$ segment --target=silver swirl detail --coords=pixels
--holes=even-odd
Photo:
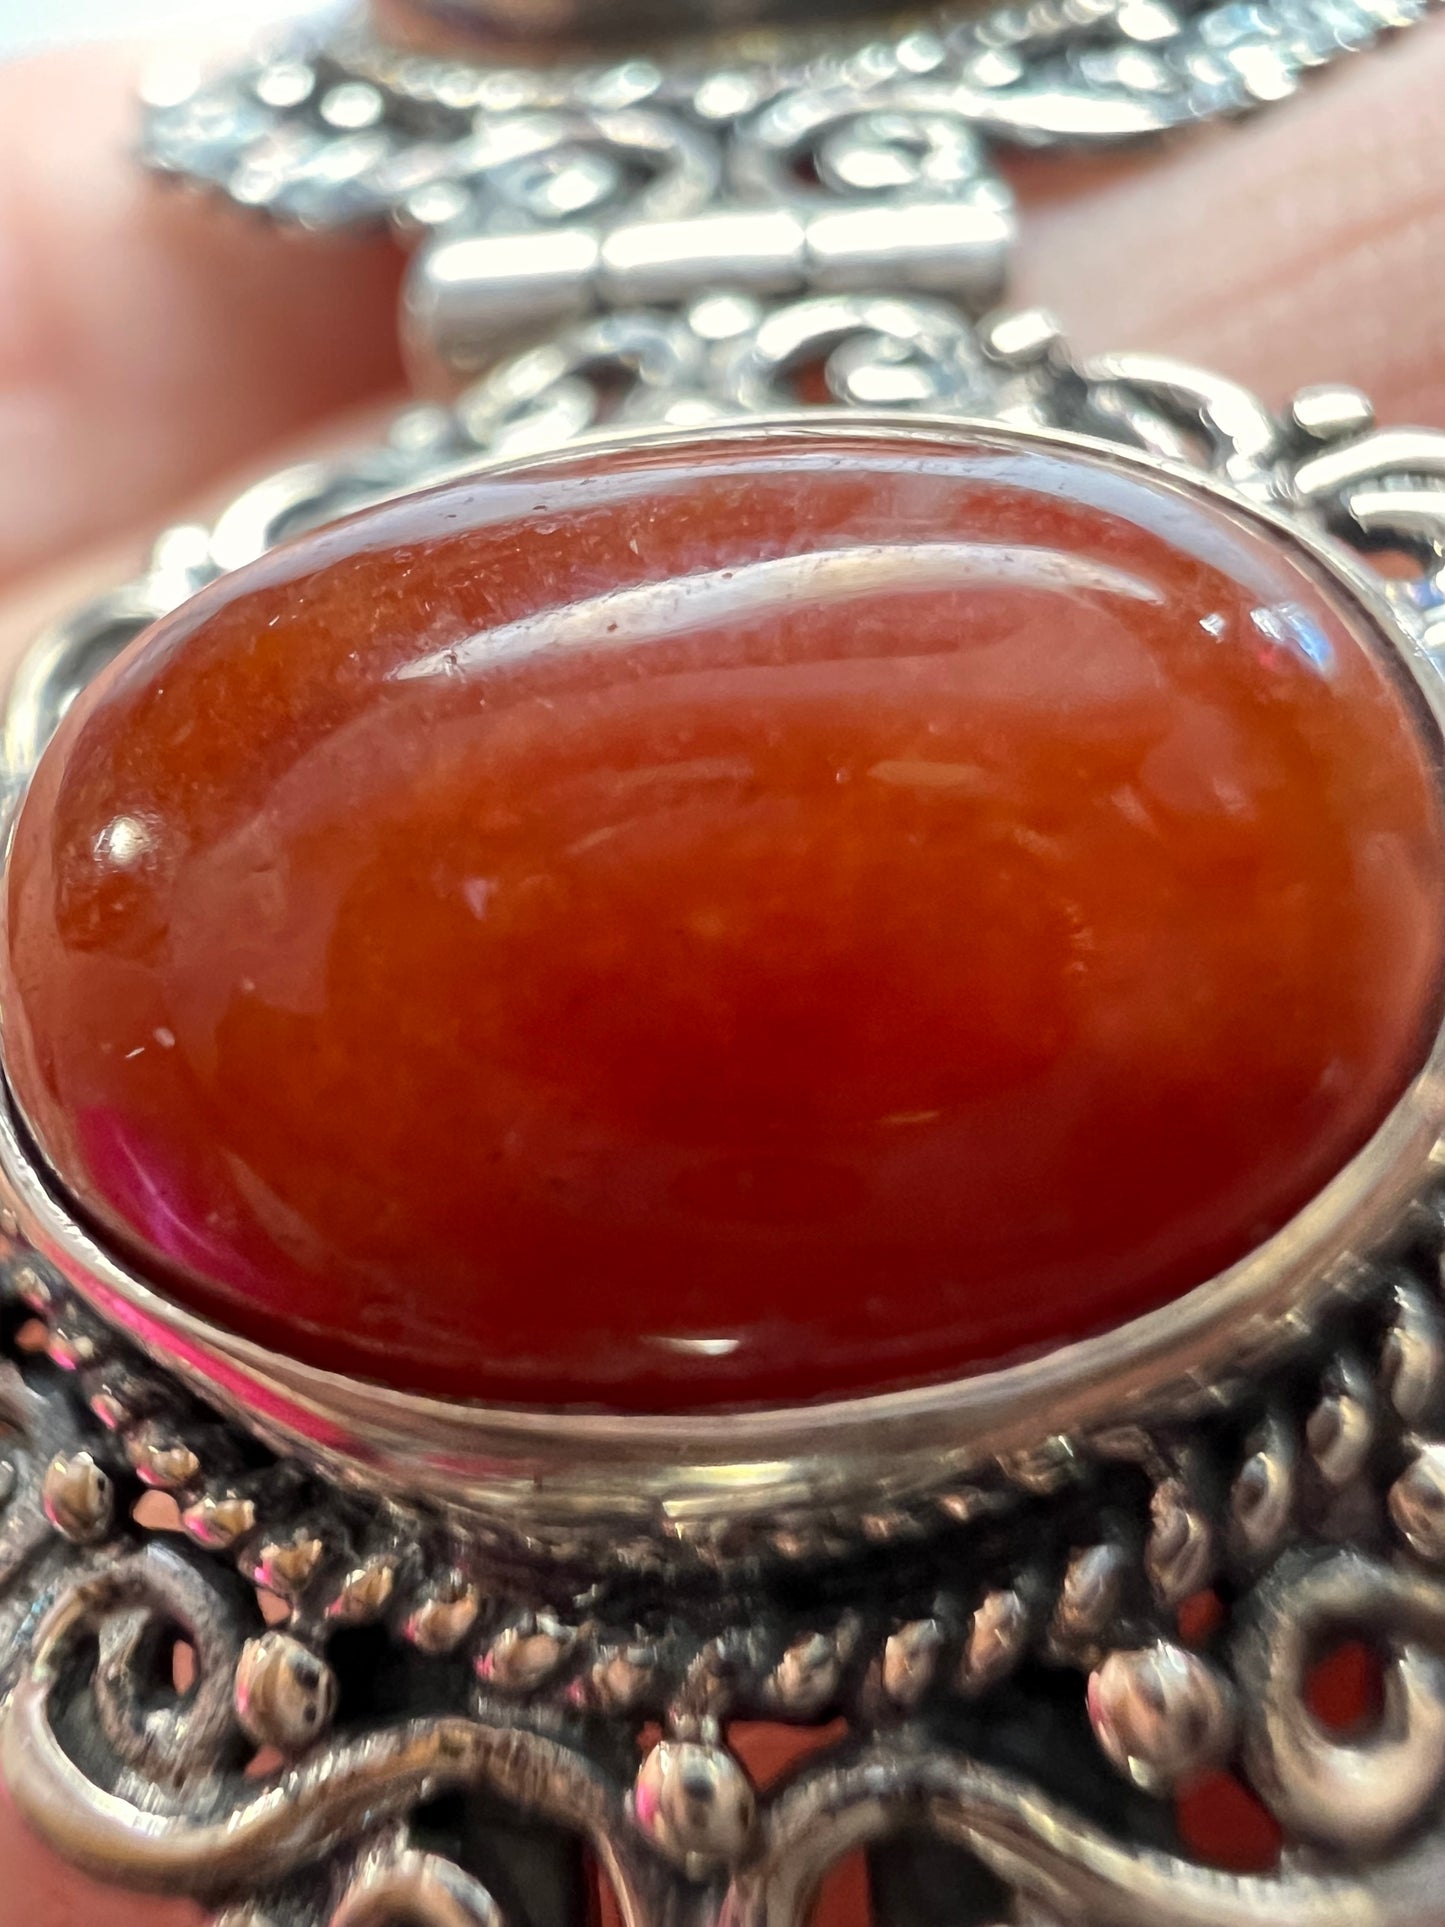
[[[1290,95],[1312,72],[1424,17],[1428,0],[1214,0],[1214,4],[1127,5],[1124,0],[1037,0],[1028,7],[998,5],[980,15],[947,7],[891,33],[872,22],[837,34],[828,52],[764,35],[761,53],[723,46],[533,66],[475,63],[389,47],[353,20],[320,41],[286,38],[261,57],[213,79],[167,66],[150,87],[144,148],[153,167],[195,180],[283,220],[328,227],[391,220],[406,232],[485,227],[507,202],[531,225],[618,203],[628,172],[629,141],[583,131],[576,118],[661,113],[696,140],[767,118],[782,95],[802,90],[883,99],[926,89],[961,133],[1008,146],[1109,145],[1268,105]],[[866,176],[899,171],[889,134],[863,133]],[[549,131],[513,129],[537,115],[562,116]],[[858,181],[843,147],[829,161],[844,178]],[[656,152],[634,176],[646,184],[658,169]]]
[[[1392,1568],[1357,1553],[1341,1551],[1316,1559],[1289,1559],[1256,1590],[1234,1658],[1247,1714],[1244,1753],[1252,1781],[1291,1832],[1331,1852],[1379,1853],[1391,1848],[1419,1822],[1445,1782],[1445,1582]],[[1330,1734],[1308,1709],[1306,1685],[1310,1667],[1322,1649],[1351,1635],[1365,1640],[1382,1655],[1383,1712],[1370,1732],[1348,1737]]]
[[[972,1855],[1030,1907],[1118,1927],[1260,1927],[1424,1927],[1436,1918],[1445,1854],[1437,1807],[1445,1774],[1445,1587],[1352,1553],[1286,1554],[1245,1604],[1233,1652],[1246,1726],[1244,1757],[1256,1786],[1291,1834],[1373,1862],[1368,1878],[1287,1860],[1273,1873],[1239,1877],[1115,1835],[1009,1771],[967,1758],[921,1733],[874,1736],[825,1751],[775,1793],[758,1796],[706,1721],[653,1748],[630,1791],[590,1756],[580,1734],[548,1729],[479,1695],[470,1711],[359,1729],[321,1742],[263,1785],[247,1781],[227,1747],[235,1725],[224,1704],[241,1622],[239,1604],[186,1557],[156,1545],[74,1582],[44,1617],[0,1728],[0,1768],[25,1819],[71,1861],[99,1879],[215,1900],[269,1887],[348,1849],[328,1927],[378,1927],[401,1912],[439,1927],[501,1927],[491,1894],[457,1865],[409,1843],[405,1822],[414,1808],[448,1790],[485,1786],[524,1814],[552,1822],[590,1843],[629,1920],[665,1918],[664,1897],[679,1878],[692,1920],[736,1927],[798,1927],[826,1872],[848,1853],[918,1827]],[[1395,1648],[1379,1733],[1348,1743],[1325,1736],[1305,1707],[1306,1661],[1322,1635],[1361,1627]],[[202,1686],[191,1702],[197,1734],[136,1723],[124,1692],[106,1709],[97,1682],[137,1664],[136,1617],[151,1631],[179,1624],[196,1640]]]

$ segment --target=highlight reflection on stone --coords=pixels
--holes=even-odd
[[[11,861],[5,995],[7,1065],[37,1142],[89,1219],[184,1303],[286,1352],[413,1390],[665,1410],[848,1393],[953,1374],[1102,1328],[1173,1299],[1277,1230],[1370,1136],[1423,1059],[1438,1016],[1445,852],[1429,739],[1403,682],[1306,562],[1247,521],[1172,484],[1071,452],[881,437],[842,428],[587,456],[468,482],[352,520],[237,574],[156,630],[75,707],[31,787]]]

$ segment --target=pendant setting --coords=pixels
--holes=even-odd
[[[1,1773],[25,1822],[92,1875],[310,1926],[383,1904],[484,1921],[491,1887],[471,1866],[485,1838],[494,1880],[540,1877],[525,1842],[547,1827],[549,1881],[589,1842],[619,1903],[637,1917],[794,1921],[843,1840],[871,1841],[875,1894],[916,1865],[908,1834],[926,1812],[948,1842],[948,1890],[1009,1891],[1032,1920],[1072,1893],[1087,1918],[1250,1921],[1287,1907],[1311,1921],[1334,1904],[1336,1855],[1402,1925],[1436,1882],[1430,1669],[1445,1553],[1445,1320],[1440,1308],[1439,1057],[1423,991],[1418,1061],[1404,1044],[1361,1146],[1267,1242],[1175,1302],[995,1371],[809,1403],[632,1412],[440,1398],[337,1373],[234,1333],[83,1223],[11,1109],[0,1133],[7,1197],[7,1412],[17,1429],[5,1513]],[[1023,317],[987,336],[1008,399],[1004,423],[836,416],[626,435],[544,460],[459,469],[457,447],[404,434],[388,450],[275,478],[235,505],[203,545],[188,533],[163,543],[147,576],[44,638],[13,691],[6,733],[19,812],[13,877],[43,874],[48,858],[26,815],[47,784],[99,807],[87,861],[114,865],[122,754],[83,755],[129,689],[162,718],[166,639],[218,627],[275,584],[357,566],[357,536],[494,489],[621,475],[645,491],[701,445],[762,467],[849,443],[864,468],[889,452],[912,488],[938,463],[966,490],[969,460],[1019,478],[1066,471],[1107,518],[1135,503],[1130,539],[1062,549],[1039,580],[1039,505],[999,548],[1026,555],[1026,597],[1083,597],[1104,666],[1148,639],[1147,571],[1186,558],[1184,597],[1202,594],[1222,553],[1255,557],[1272,589],[1235,610],[1257,646],[1236,715],[1257,723],[1256,674],[1281,674],[1319,724],[1337,676],[1352,677],[1399,750],[1380,796],[1428,900],[1438,839],[1436,479],[1445,469],[1437,437],[1376,429],[1349,391],[1309,391],[1280,422],[1228,383],[1144,358],[1070,365],[1043,323]],[[890,597],[882,654],[897,646],[900,566],[921,611],[952,615],[959,563],[980,564],[943,514],[937,555],[810,530],[781,561],[820,587],[863,555],[865,594]],[[1222,1879],[1188,1844],[1192,1787],[1234,1771],[1307,1859]],[[1377,1655],[1385,1705],[1411,1708],[1355,1740],[1321,1732],[1308,1708],[1310,1668],[1356,1638]],[[747,1733],[758,1721],[813,1732],[841,1718],[848,1734],[772,1789],[750,1774]],[[167,1625],[194,1648],[213,1722],[144,1671]],[[432,478],[443,490],[369,513],[226,578],[250,553]],[[440,1794],[485,1788],[500,1808],[488,1822],[422,1820]],[[843,712],[866,744],[899,723],[882,703],[843,711],[825,678],[825,734]],[[382,1652],[401,1706],[447,1711],[378,1719],[364,1683]],[[210,579],[204,593],[75,702],[100,665]],[[521,682],[542,576],[513,579]],[[1352,720],[1341,740],[1312,724],[1306,738],[1349,787]],[[1416,572],[1375,577],[1360,557],[1382,541],[1416,559]],[[246,1778],[244,1743],[276,1750],[271,1781]],[[931,687],[918,714],[979,726]],[[159,1530],[133,1511],[145,1491],[174,1508]],[[24,970],[27,918],[12,907],[11,968]],[[429,553],[466,558],[467,521]],[[1167,540],[1150,550],[1149,517],[1167,504]],[[201,731],[243,711],[189,710]],[[1185,674],[1165,623],[1158,660]],[[1101,1760],[1115,1790],[1089,1807]],[[429,795],[425,767],[397,793]]]
[[[32,779],[9,857],[6,1057],[18,1113],[79,1222],[183,1310],[298,1365],[453,1402],[658,1416],[794,1408],[927,1387],[946,1410],[965,1381],[1040,1366],[1066,1384],[1071,1341],[1131,1349],[1119,1329],[1235,1269],[1213,1288],[1237,1317],[1239,1266],[1268,1303],[1277,1273],[1336,1267],[1298,1215],[1361,1154],[1374,1192],[1401,1144],[1433,1131],[1445,916],[1445,834],[1429,688],[1315,553],[1197,485],[1058,439],[864,419],[653,436],[503,466],[363,515],[238,572],[156,630],[74,705]]]
[[[1373,1259],[1428,1184],[1440,1120],[1437,919],[1442,853],[1432,681],[1391,606],[1338,552],[1235,493],[1071,435],[852,415],[616,437],[583,451],[502,463],[285,547],[184,607],[73,707],[19,814],[10,867],[7,1052],[16,1104],[3,1155],[41,1247],[102,1310],[287,1446],[385,1471],[404,1491],[507,1512],[525,1530],[605,1546],[628,1514],[644,1531],[725,1548],[760,1518],[827,1529],[886,1490],[928,1508],[972,1470],[1070,1433],[1157,1404],[1279,1349]],[[1018,1201],[1049,1198],[1054,1229]]]
[[[0,1827],[26,1904],[35,1854],[238,1927],[796,1927],[861,1852],[876,1927],[1430,1926],[1445,1882],[1445,1203],[1440,1186],[1445,436],[1378,428],[1355,390],[1307,389],[1277,416],[1232,382],[1146,355],[1073,358],[1047,316],[991,317],[1011,218],[992,144],[1125,136],[1279,96],[1306,70],[1414,14],[1383,3],[1079,11],[1045,6],[808,46],[793,32],[636,59],[499,67],[357,29],[151,103],[152,162],[304,225],[380,219],[423,239],[407,299],[412,333],[459,396],[406,409],[380,446],[273,476],[40,640],[9,697],[0,1205]]]

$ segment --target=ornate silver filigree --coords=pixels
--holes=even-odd
[[[9,1217],[5,1472],[0,1520],[0,1690],[7,1694],[3,1770],[24,1812],[65,1853],[103,1878],[198,1894],[229,1923],[345,1927],[403,1919],[491,1927],[498,1908],[476,1857],[545,1826],[554,1870],[588,1850],[632,1922],[798,1920],[827,1868],[852,1849],[921,1828],[999,1881],[1022,1919],[1425,1923],[1445,1873],[1438,1809],[1445,1763],[1445,1342],[1439,1209],[1427,1191],[1349,1288],[1315,1300],[1266,1375],[1216,1374],[1204,1415],[1170,1407],[1033,1444],[850,1513],[784,1505],[693,1534],[615,1533],[602,1557],[593,1521],[545,1536],[503,1515],[331,1481],[218,1413],[86,1307]],[[412,410],[383,447],[272,478],[235,503],[212,530],[172,533],[139,583],[91,605],[39,646],[16,691],[6,729],[14,774],[24,774],[75,691],[137,630],[203,584],[304,527],[479,460],[598,425],[605,405],[691,421],[738,410],[737,365],[766,369],[765,399],[807,362],[898,367],[917,339],[918,307],[815,300],[753,319],[722,353],[678,352],[676,387],[634,352],[657,316],[587,324],[502,365],[450,410]],[[1359,396],[1312,390],[1276,419],[1241,389],[1167,362],[1124,356],[1074,365],[1043,318],[1020,315],[984,330],[970,372],[996,419],[1085,431],[1225,478],[1241,499],[1282,504],[1365,551],[1381,540],[1415,558],[1386,594],[1426,646],[1438,631],[1445,508],[1445,437],[1375,430]],[[1277,1871],[1244,1879],[1198,1867],[1169,1839],[1172,1790],[1219,1762],[1248,1777],[1291,1843]],[[1384,1713],[1363,1737],[1329,1734],[1307,1709],[1308,1669],[1329,1645],[1362,1635],[1381,1658]],[[848,1731],[777,1791],[755,1786],[728,1738],[741,1721],[821,1727],[840,1719]],[[1179,1618],[1202,1593],[1219,1602],[1222,1630],[1191,1647]],[[1118,1795],[1081,1811],[1080,1792],[1112,1772]],[[173,1656],[179,1640],[194,1674],[178,1696]]]
[[[742,169],[771,173],[767,126],[792,116],[783,97],[794,95],[803,118],[837,89],[859,110],[895,100],[929,101],[959,132],[1027,146],[1127,141],[1284,99],[1312,71],[1424,17],[1425,0],[1264,0],[1175,6],[1154,0],[1043,0],[979,13],[944,10],[892,32],[875,22],[796,42],[774,36],[540,66],[429,56],[388,46],[360,22],[347,22],[320,43],[289,40],[218,80],[167,67],[153,81],[145,153],[155,167],[219,189],[242,205],[317,227],[392,220],[411,233],[452,225],[514,232],[630,208],[662,217],[695,211],[722,180],[718,138],[740,138]],[[911,139],[896,145],[884,127],[853,129],[854,185],[903,184]],[[838,170],[847,184],[846,146]]]
[[[999,300],[1012,228],[1011,197],[989,158],[998,146],[1110,145],[1284,99],[1310,70],[1422,17],[1428,0],[1237,0],[1176,8],[1159,0],[1044,0],[968,18],[944,13],[901,30],[873,23],[819,44],[816,34],[682,45],[591,65],[501,66],[395,50],[360,22],[346,23],[318,45],[293,42],[215,79],[163,73],[152,86],[144,149],[150,165],[285,221],[322,229],[388,222],[419,246],[404,296],[404,329],[417,367],[468,378],[545,329],[644,306],[676,313],[722,295],[718,326],[736,299],[773,305],[805,294],[930,297],[943,311],[920,323],[921,337],[941,335],[945,362],[956,358],[960,317],[979,317]],[[906,373],[872,393],[861,369],[853,384],[873,407],[916,398]],[[681,333],[684,359],[714,337],[706,323]],[[679,349],[676,335],[650,349],[664,365]]]
[[[826,1869],[855,1848],[922,1831],[990,1872],[1023,1918],[1330,1926],[1354,1920],[1426,1927],[1445,1876],[1445,1559],[1392,1516],[1391,1479],[1423,1449],[1417,1379],[1403,1381],[1397,1357],[1438,1292],[1439,1225],[1430,1256],[1421,1244],[1294,1377],[1270,1383],[1208,1429],[1100,1441],[1084,1485],[1021,1496],[1014,1514],[935,1532],[880,1589],[869,1561],[804,1565],[784,1590],[759,1566],[703,1591],[658,1574],[581,1575],[558,1565],[503,1566],[487,1541],[429,1513],[321,1487],[215,1419],[53,1287],[31,1258],[10,1261],[1,1680],[7,1695],[0,1763],[21,1810],[66,1855],[101,1879],[198,1896],[230,1923],[462,1922],[491,1927],[498,1908],[478,1865],[540,1825],[559,1868],[586,1846],[629,1921],[799,1922]],[[1287,1848],[1275,1870],[1243,1878],[1200,1867],[1169,1837],[1172,1792],[1218,1763],[1244,1774],[1282,1826]],[[1312,1430],[1326,1388],[1358,1364],[1380,1408],[1374,1452],[1356,1471],[1348,1528]],[[1334,1734],[1308,1709],[1309,1670],[1333,1646],[1361,1636],[1379,1653],[1384,1711],[1364,1733]],[[1191,1644],[1154,1553],[1182,1491],[1207,1551],[1191,1574],[1215,1599],[1221,1625]],[[754,1719],[846,1727],[776,1789],[755,1785],[730,1736]],[[1291,1489],[1266,1545],[1235,1530],[1283,1466]],[[436,1639],[425,1608],[462,1599],[467,1609]],[[75,1511],[46,1508],[84,1462]],[[1428,1366],[1434,1422],[1444,1361],[1437,1340]],[[158,1513],[154,1494],[185,1466],[188,1476]],[[1107,1761],[1120,1792],[1097,1796]]]
[[[790,1416],[783,1448],[750,1416],[679,1484],[677,1448],[560,1419],[422,1434],[394,1426],[364,1387],[338,1412],[311,1385],[188,1331],[75,1225],[0,1117],[11,1198],[0,1221],[0,1769],[25,1816],[61,1853],[104,1880],[196,1896],[228,1927],[558,1927],[581,1916],[589,1861],[632,1927],[795,1927],[830,1867],[867,1848],[884,1892],[890,1839],[927,1842],[931,1917],[1055,1926],[1427,1927],[1445,1883],[1445,1339],[1435,1111],[1422,1103],[1407,1139],[1321,1237],[1213,1337],[1195,1312],[1150,1349],[1125,1336],[1076,1376],[932,1398],[926,1437],[892,1421],[838,1472],[850,1435],[824,1413]],[[524,71],[395,54],[358,29],[153,98],[146,144],[153,164],[311,226],[387,220],[426,241],[412,279],[413,335],[466,383],[454,405],[409,408],[379,446],[270,477],[205,528],[168,533],[138,581],[75,612],[26,661],[4,722],[12,802],[74,694],[139,631],[223,573],[336,516],[477,466],[602,434],[779,415],[806,401],[985,421],[1139,455],[1291,530],[1426,658],[1445,643],[1445,436],[1378,429],[1353,390],[1311,389],[1278,416],[1232,383],[1143,355],[1073,361],[1047,316],[992,318],[1009,216],[988,159],[993,143],[1120,139],[1279,98],[1311,67],[1416,16],[1415,0],[1275,0],[1173,11],[1154,0],[1040,3],[814,50]],[[1197,1864],[1173,1824],[1175,1795],[1207,1769],[1245,1779],[1283,1832],[1279,1864],[1246,1877]],[[1316,1660],[1354,1638],[1376,1653],[1383,1711],[1362,1733],[1330,1732],[1309,1708]],[[747,1731],[761,1722],[812,1736],[807,1756],[773,1786],[749,1771]],[[1381,547],[1409,565],[1372,581],[1364,559]]]
[[[549,1866],[576,1871],[585,1848],[629,1921],[799,1922],[827,1869],[852,1850],[923,1832],[1000,1883],[1018,1920],[1426,1924],[1445,1874],[1445,1534],[1440,1530],[1445,1388],[1441,1205],[1427,1195],[1378,1261],[1264,1378],[1220,1379],[1209,1417],[1124,1424],[1045,1449],[861,1522],[863,1537],[760,1530],[710,1578],[653,1545],[541,1553],[486,1517],[326,1480],[225,1420],[81,1303],[10,1222],[4,1274],[0,1531],[0,1770],[32,1825],[98,1878],[198,1896],[226,1922],[312,1927],[415,1921],[493,1927],[499,1905],[483,1874],[543,1828]],[[1288,1848],[1275,1871],[1242,1878],[1198,1866],[1171,1837],[1172,1795],[1205,1768],[1243,1775],[1279,1822]],[[1379,1656],[1383,1712],[1364,1733],[1330,1733],[1309,1709],[1308,1675],[1330,1648],[1362,1637]],[[845,1729],[777,1789],[756,1785],[732,1739],[756,1721]],[[884,1583],[869,1536],[891,1542]],[[1190,1634],[1206,1599],[1220,1624]]]
[[[34,1262],[13,1262],[8,1408],[28,1429],[7,1447],[6,1602],[26,1601],[6,1622],[4,1772],[31,1824],[101,1879],[194,1893],[234,1919],[492,1921],[494,1901],[469,1865],[464,1830],[441,1849],[434,1803],[448,1792],[488,1788],[495,1830],[547,1822],[558,1844],[588,1842],[629,1919],[798,1920],[829,1863],[904,1826],[958,1846],[1028,1903],[1099,1921],[1429,1921],[1445,1865],[1438,1801],[1445,1775],[1445,1583],[1391,1515],[1387,1479],[1423,1445],[1400,1421],[1390,1363],[1433,1280],[1433,1263],[1371,1301],[1382,1431],[1343,1545],[1330,1479],[1307,1440],[1333,1361],[1271,1387],[1265,1438],[1242,1408],[1210,1437],[1118,1439],[1090,1465],[1090,1490],[1045,1496],[1003,1527],[986,1518],[918,1549],[885,1610],[868,1567],[795,1577],[792,1610],[758,1571],[720,1594],[654,1594],[638,1578],[583,1590],[566,1571],[502,1571],[490,1550],[432,1517],[310,1486],[293,1465],[268,1463],[78,1310],[41,1291]],[[1158,1844],[1171,1790],[1205,1765],[1230,1759],[1246,1774],[1299,1848],[1267,1876],[1225,1878]],[[1209,1547],[1195,1574],[1223,1600],[1223,1627],[1191,1649],[1149,1554],[1165,1489],[1193,1477],[1197,1524]],[[1319,1654],[1358,1635],[1381,1654],[1384,1713],[1366,1735],[1330,1734],[1307,1709],[1305,1676]],[[849,1727],[778,1791],[756,1789],[727,1740],[732,1722],[760,1717]],[[1300,1472],[1268,1547],[1237,1539],[1242,1481],[1262,1460]],[[1076,1811],[1071,1789],[1087,1786],[1087,1722],[1105,1759],[1147,1794],[1119,1797],[1108,1820]],[[184,1445],[196,1470],[159,1521],[143,1523],[157,1436]],[[83,1455],[108,1481],[108,1505],[50,1519],[43,1500]],[[449,1641],[420,1636],[419,1607],[464,1586],[473,1597]],[[1007,1763],[1032,1736],[1034,1748],[1061,1748],[1051,1791]],[[244,1479],[259,1509],[218,1545],[217,1511],[235,1504]],[[395,1668],[400,1711],[380,1717],[373,1680]],[[634,1770],[623,1759],[648,1720],[662,1725]],[[1005,1668],[982,1666],[981,1639],[1003,1645]],[[177,1697],[176,1640],[186,1645],[191,1676]]]

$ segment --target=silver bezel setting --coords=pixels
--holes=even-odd
[[[969,1378],[818,1404],[674,1416],[640,1416],[461,1403],[401,1393],[280,1358],[178,1307],[121,1264],[78,1224],[29,1152],[8,1106],[0,1113],[0,1172],[20,1233],[76,1292],[156,1362],[272,1444],[341,1477],[469,1511],[535,1545],[607,1547],[653,1536],[660,1548],[750,1543],[752,1522],[847,1537],[847,1521],[918,1510],[1042,1453],[1064,1464],[1088,1450],[1091,1436],[1123,1426],[1176,1421],[1229,1398],[1231,1386],[1283,1358],[1331,1304],[1367,1287],[1445,1172],[1445,1028],[1419,1072],[1371,1141],[1282,1231],[1227,1271],[1170,1305],[1116,1329]],[[709,427],[708,434],[742,442],[788,432],[979,442],[1060,449],[1146,473],[1159,484],[1203,496],[1295,548],[1393,656],[1422,699],[1422,718],[1442,727],[1445,684],[1426,651],[1426,634],[1347,549],[1295,513],[1215,478],[1078,433],[985,421],[818,411]],[[665,446],[689,439],[690,431],[646,429],[584,438],[595,449]],[[572,459],[577,442],[553,456],[504,459],[481,465],[494,473]]]
[[[224,1927],[596,1927],[587,1864],[627,1927],[803,1927],[822,1877],[852,1850],[866,1851],[877,1927],[1435,1927],[1445,1886],[1445,1039],[1372,1141],[1276,1239],[1166,1310],[1029,1363],[908,1393],[683,1421],[481,1408],[406,1397],[287,1364],[177,1310],[81,1230],[0,1100],[0,1793],[61,1858],[106,1883],[196,1900]],[[8,815],[69,703],[129,641],[225,573],[336,517],[490,464],[714,425],[764,435],[822,389],[868,432],[1010,436],[1132,465],[1266,526],[1304,555],[1414,678],[1438,733],[1445,662],[1445,434],[1375,428],[1366,397],[1342,386],[1304,390],[1278,415],[1231,381],[1146,354],[1073,358],[1047,316],[987,313],[999,297],[1013,215],[997,149],[1111,144],[1284,100],[1314,70],[1422,17],[1429,0],[1054,0],[816,28],[796,0],[778,0],[795,27],[582,53],[553,41],[510,58],[397,48],[359,11],[214,75],[162,73],[148,97],[143,148],[152,169],[303,228],[385,227],[416,246],[404,321],[416,366],[461,394],[404,410],[380,444],[266,477],[209,526],[168,530],[136,580],[77,609],[37,642],[11,686],[0,757]],[[1247,1786],[1280,1832],[1279,1858],[1247,1874],[1204,1863],[1173,1803],[1217,1771]],[[1356,1731],[1322,1724],[1310,1694],[1314,1660],[1354,1639],[1374,1657],[1381,1705]],[[771,1781],[748,1751],[759,1722],[807,1755]],[[559,32],[620,17],[595,0],[564,0],[546,13]],[[463,0],[530,29],[536,0]],[[722,28],[732,7],[680,0],[679,17]]]

